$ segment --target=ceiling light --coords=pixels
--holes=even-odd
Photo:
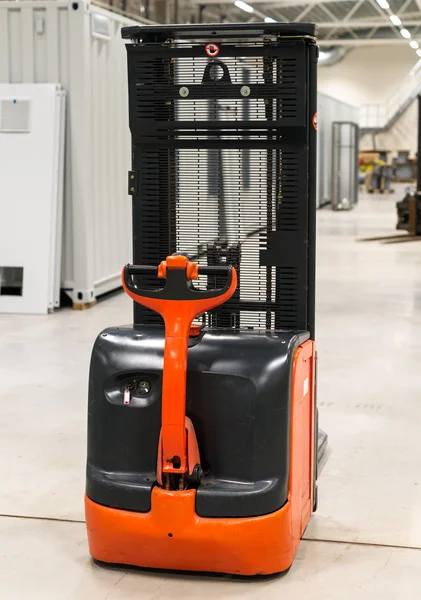
[[[419,47],[419,46],[418,42],[414,41],[411,41],[410,44],[411,48],[416,49],[420,48]]]
[[[249,13],[253,13],[254,12],[254,8],[245,2],[244,2],[241,0],[236,0],[234,3],[236,7],[245,11]]]
[[[274,19],[270,17],[265,17],[264,21],[267,23],[275,23],[278,22]]]
[[[403,23],[401,22],[400,18],[396,15],[391,15],[390,18],[391,21],[394,25],[399,26]]]
[[[416,52],[416,53],[420,58],[421,56],[421,49],[418,49]]]
[[[388,4],[387,0],[377,0],[378,5],[382,8],[386,10],[389,9],[389,2]]]
[[[401,35],[406,39],[412,38],[411,37],[411,33],[406,29],[404,28],[400,30]]]

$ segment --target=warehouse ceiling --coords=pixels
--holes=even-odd
[[[421,0],[312,0],[307,2],[300,0],[250,0],[246,2],[230,0],[225,1],[215,0],[174,0],[166,5],[172,4],[175,8],[178,22],[250,22],[263,20],[316,22],[319,27],[319,37],[321,44],[326,46],[343,45],[352,46],[387,43],[398,44],[414,42],[418,39],[421,46]]]

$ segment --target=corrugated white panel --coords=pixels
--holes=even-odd
[[[72,290],[73,302],[90,302],[95,296],[120,286],[120,272],[122,265],[131,259],[131,202],[127,195],[127,173],[130,168],[130,138],[128,124],[127,76],[125,45],[120,35],[121,26],[135,24],[131,20],[99,8],[84,0],[75,3],[58,0],[23,0],[18,2],[0,1],[0,83],[33,83],[60,82],[66,91],[68,98],[66,148],[62,281],[63,287]]]
[[[95,151],[92,156],[92,190],[94,258],[95,269],[94,278],[96,283],[106,287],[110,275],[116,275],[119,281],[122,265],[131,258],[131,233],[130,224],[131,202],[126,196],[128,168],[130,164],[130,141],[129,137],[126,62],[125,49],[120,36],[120,24],[110,19],[109,28],[109,40],[93,36],[90,45],[91,81],[91,128],[92,144]],[[107,219],[97,217],[102,213],[107,213]]]

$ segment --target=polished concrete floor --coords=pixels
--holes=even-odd
[[[225,578],[186,576],[99,568],[89,560],[83,520],[84,467],[86,439],[86,396],[89,356],[94,337],[103,327],[131,321],[130,301],[120,294],[110,298],[85,313],[63,310],[45,317],[0,315],[0,597],[9,600],[100,600],[156,600],[184,598],[224,599],[359,600],[408,600],[416,598],[421,585],[421,371],[421,242],[391,245],[355,241],[360,237],[395,233],[394,197],[363,196],[357,209],[351,212],[319,211],[317,334],[319,353],[319,400],[321,423],[329,435],[329,448],[319,483],[319,509],[308,528],[295,563],[287,577],[268,580],[241,581]]]

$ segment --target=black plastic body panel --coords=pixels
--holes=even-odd
[[[309,332],[255,332],[214,330],[204,332],[199,338],[191,338],[188,357],[187,394],[187,414],[194,424],[206,477],[197,490],[196,512],[203,517],[242,517],[266,514],[281,508],[287,500],[289,473],[291,382],[292,361],[295,349],[309,337]],[[99,335],[94,346],[91,363],[89,386],[87,494],[94,502],[117,508],[142,512],[149,512],[151,490],[154,484],[161,416],[161,394],[164,334],[161,327],[109,328]],[[150,382],[150,394],[142,397],[136,390],[136,383],[143,380]],[[124,388],[131,384],[133,389],[129,406],[123,404]]]

